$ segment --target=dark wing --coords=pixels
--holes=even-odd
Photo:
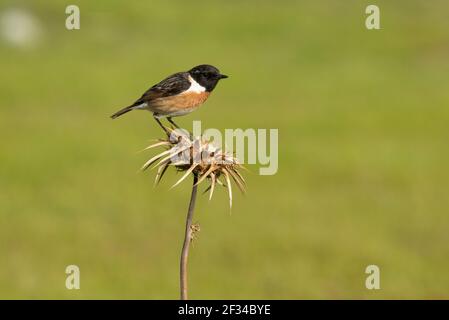
[[[188,89],[191,85],[189,78],[189,74],[186,72],[180,72],[172,75],[163,80],[149,89],[136,101],[131,105],[122,109],[115,113],[110,117],[114,119],[134,109],[135,107],[147,102],[149,103],[154,99],[166,97],[175,95],[179,94]]]
[[[163,80],[157,84],[153,86],[144,93],[141,98],[136,101],[133,105],[135,106],[155,99],[160,98],[176,95],[188,89],[191,85],[190,81],[189,81],[187,72],[180,72],[172,75]]]

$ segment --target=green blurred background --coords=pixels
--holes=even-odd
[[[169,74],[203,63],[214,64],[231,77],[221,83],[206,104],[198,111],[176,121],[187,128],[196,119],[211,128],[279,128],[279,172],[273,176],[259,176],[256,165],[247,173],[248,195],[237,194],[230,216],[224,189],[209,203],[206,196],[199,197],[195,221],[201,222],[201,232],[190,254],[190,297],[198,299],[403,298],[449,298],[449,149],[449,25],[447,1],[374,1],[381,9],[381,31],[365,29],[365,9],[372,1],[156,1],[1,1],[0,14],[4,19],[11,11],[25,14],[32,38],[16,44],[3,29],[0,44],[0,298],[109,298],[178,299],[178,263],[190,190],[190,182],[168,191],[178,176],[171,172],[159,187],[153,188],[154,171],[142,173],[137,170],[154,152],[137,153],[162,134],[148,113],[133,112],[113,122],[108,116],[136,99],[143,91]],[[81,30],[65,30],[65,7],[71,3],[81,7]],[[365,289],[365,268],[372,263],[381,269],[381,291]],[[72,263],[81,268],[81,290],[65,289],[65,268]]]

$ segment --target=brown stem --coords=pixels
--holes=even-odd
[[[191,196],[186,221],[185,234],[183,246],[181,255],[180,268],[180,282],[181,296],[181,300],[188,300],[187,275],[187,264],[190,244],[192,239],[192,223],[197,192],[197,187],[198,175],[194,174],[193,184]]]

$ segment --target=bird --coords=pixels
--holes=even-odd
[[[187,71],[174,73],[150,88],[137,100],[132,104],[114,113],[110,118],[114,119],[133,110],[147,110],[153,113],[153,117],[162,128],[167,132],[167,130],[160,121],[161,118],[166,118],[175,127],[179,128],[172,119],[172,117],[182,116],[194,111],[207,100],[211,93],[215,88],[218,82],[222,79],[228,78],[228,76],[220,73],[219,69],[209,64],[203,64],[194,67]]]

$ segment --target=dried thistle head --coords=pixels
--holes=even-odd
[[[178,185],[183,181],[191,174],[195,176],[197,180],[196,185],[200,185],[204,180],[210,183],[205,192],[209,191],[209,200],[212,198],[216,184],[227,188],[230,207],[232,207],[232,192],[231,181],[232,179],[243,194],[245,191],[246,182],[238,170],[243,168],[233,154],[226,152],[209,141],[201,137],[194,138],[190,133],[180,129],[170,131],[170,136],[155,143],[144,149],[145,150],[157,147],[165,147],[165,151],[158,154],[150,159],[143,165],[142,170],[146,170],[153,165],[152,169],[158,168],[157,174],[155,180],[155,184],[159,183],[166,171],[170,166],[174,167],[177,171],[184,172],[183,176],[172,186],[172,188]]]

